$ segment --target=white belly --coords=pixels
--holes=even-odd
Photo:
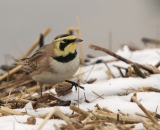
[[[50,66],[53,70],[57,71],[55,73],[47,71],[47,72],[44,72],[38,75],[32,77],[32,79],[38,82],[40,82],[46,84],[55,84],[66,80],[67,79],[68,79],[75,74],[78,69],[80,62],[79,55],[77,54],[76,58],[73,60],[67,63],[62,63],[57,61],[51,62],[50,61]],[[54,59],[50,58],[51,61]],[[47,70],[47,68],[45,69]]]

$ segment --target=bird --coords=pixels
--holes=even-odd
[[[80,64],[80,58],[76,50],[77,43],[81,42],[84,40],[75,37],[74,35],[68,34],[61,34],[57,36],[56,36],[53,41],[49,44],[43,46],[35,51],[32,56],[28,58],[24,58],[16,62],[17,65],[22,65],[22,70],[30,74],[28,75],[35,81],[39,83],[40,87],[41,96],[42,98],[42,88],[44,84],[56,84],[65,81],[67,81],[71,83],[73,88],[73,85],[76,85],[76,83],[66,80],[73,76],[78,69]]]

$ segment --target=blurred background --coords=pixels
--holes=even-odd
[[[130,43],[135,44],[141,48],[145,47],[141,41],[142,37],[146,37],[156,39],[160,39],[160,0],[108,0],[104,1],[88,0],[82,0],[78,1],[74,0],[61,1],[41,0],[1,0],[0,3],[0,64],[5,64],[5,55],[9,54],[16,58],[26,52],[26,51],[39,36],[40,34],[45,28],[50,27],[52,28],[52,32],[45,38],[45,44],[49,43],[53,40],[56,35],[60,34],[65,33],[67,28],[77,26],[76,18],[77,16],[80,18],[80,22],[82,38],[84,40],[83,45],[84,55],[91,54],[96,56],[103,55],[107,55],[103,53],[91,50],[88,48],[88,44],[96,44],[108,48],[113,51],[116,51],[119,47],[120,44]]]

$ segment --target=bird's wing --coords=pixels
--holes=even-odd
[[[49,45],[45,45],[43,46],[37,50],[35,52],[29,59],[29,61],[33,62],[39,60],[40,59],[47,54],[46,49],[48,46]]]
[[[24,58],[18,61],[17,60],[17,65],[22,65],[22,69],[25,71],[30,73],[31,72],[37,69],[39,65],[38,63],[42,61],[40,60],[44,60],[43,59],[47,54],[47,50],[46,50],[48,46],[49,45],[46,45],[42,47],[35,51],[35,53],[29,58]]]

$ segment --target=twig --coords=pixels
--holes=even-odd
[[[77,33],[79,39],[80,38],[81,38],[80,26],[80,22],[79,17],[76,17],[77,25],[77,27],[71,27],[66,30],[66,33],[69,34],[74,31]],[[80,55],[81,59],[81,63],[84,64],[84,56],[82,47],[82,43],[80,41],[79,45]]]
[[[155,74],[159,74],[160,72],[160,70],[155,67],[155,66],[145,64],[142,66],[149,70],[153,72]]]
[[[90,76],[91,73],[96,64],[95,61],[92,67],[92,68],[85,72],[85,73],[89,72],[85,80],[87,81],[89,76]]]
[[[87,124],[93,124],[97,123],[108,122],[110,120],[97,120],[93,121],[89,121],[85,123]]]
[[[160,65],[160,61],[156,63],[155,67],[158,68]]]
[[[80,80],[78,80],[78,109],[79,107],[80,95]]]
[[[142,41],[146,44],[147,43],[151,43],[156,45],[160,45],[160,41],[158,40],[147,38],[142,38]]]
[[[131,66],[132,66],[134,70],[137,75],[143,78],[147,78],[146,77],[143,73],[138,67],[136,64],[132,64]]]
[[[121,76],[121,77],[125,77],[122,72],[120,68],[121,67],[117,67],[117,69],[119,72]]]
[[[77,31],[79,29],[76,27],[71,27],[67,29],[66,32],[68,34],[70,34],[70,31]]]
[[[132,73],[132,68],[131,67],[127,67],[129,68],[126,70],[128,70],[126,74],[128,77],[131,77]]]
[[[70,109],[86,117],[90,114],[89,113],[79,108],[72,104],[70,105]]]
[[[74,120],[70,120],[74,125],[75,123],[78,127],[82,128],[83,126],[84,125]]]
[[[61,130],[56,124],[52,125],[54,126],[56,130]]]
[[[88,80],[87,83],[90,84],[94,83],[97,79],[98,78],[92,78]]]
[[[97,111],[97,107],[94,107],[94,110],[92,111],[89,110],[90,113],[87,117],[87,119],[86,117],[84,121],[83,119],[83,124],[85,124],[92,118],[90,117],[94,117],[91,119],[94,120],[99,119],[93,114]]]
[[[126,70],[128,69],[126,68],[121,66],[115,65],[112,66],[119,68]]]
[[[0,77],[0,81],[1,81],[6,78],[9,76],[7,75],[11,75],[16,72],[20,70],[22,66],[20,65],[14,68],[8,72],[4,74],[1,76]]]
[[[67,123],[70,130],[76,130],[76,128],[69,122],[71,121],[67,116],[62,113],[58,107],[56,107],[55,110],[54,116],[55,115],[62,119]]]
[[[111,74],[114,79],[115,77],[111,70],[108,66],[107,63],[104,63],[108,69]]]
[[[97,110],[102,110],[102,108],[98,105],[100,104],[96,104],[95,107],[97,107]]]
[[[90,44],[89,47],[90,48],[95,50],[99,50],[104,52],[122,61],[129,64],[135,64],[139,67],[144,69],[145,70],[149,71],[150,73],[154,73],[150,70],[149,70],[143,66],[137,63],[131,61],[123,57],[118,55],[111,51],[105,48],[102,48],[102,47]]]
[[[96,93],[97,92],[92,91],[92,93],[93,93],[99,97],[103,99],[105,99],[103,97]]]
[[[73,78],[83,75],[85,73],[83,71],[79,71],[75,73],[72,77]]]
[[[41,130],[42,128],[46,123],[52,116],[55,112],[57,110],[53,109],[55,110],[50,111],[47,115],[44,120],[39,126],[37,130]]]
[[[151,91],[160,93],[160,89],[159,89],[152,87],[143,87],[143,89],[147,91]]]
[[[153,123],[159,127],[160,130],[160,126],[154,118],[145,108],[137,99],[136,96],[132,96],[133,103],[134,101],[141,109],[148,117]]]
[[[110,120],[117,121],[117,114],[103,112],[100,114],[95,114],[96,117],[102,120]],[[123,122],[127,124],[128,123],[139,123],[143,121],[140,119],[136,119],[132,117],[128,116],[121,116],[122,117],[118,119],[120,120],[118,121]]]
[[[25,76],[22,78],[18,80],[13,80],[9,82],[6,84],[4,84],[0,85],[0,90],[5,89],[2,91],[6,91],[8,88],[12,88],[12,89],[18,86],[20,86],[34,81],[27,75],[28,76]]]
[[[110,110],[106,108],[103,108],[102,110],[109,113],[115,113]]]
[[[16,100],[17,101],[25,103],[27,103],[31,102],[33,104],[37,102],[33,101],[21,98],[18,97]]]
[[[107,75],[109,79],[113,79],[114,78],[110,71],[108,70],[105,71],[105,72]]]
[[[8,100],[7,98],[5,106],[6,105],[7,105],[8,102],[12,91],[11,89],[8,96]]]
[[[81,63],[84,64],[84,56],[82,47],[82,43],[80,41],[79,46],[81,59]],[[80,21],[79,17],[76,18],[77,22],[77,27],[78,25],[77,29],[78,28],[77,32],[78,36],[78,38],[81,38],[81,34],[80,25]]]
[[[4,74],[0,77],[0,81],[8,77],[8,72],[9,74],[10,75],[11,75],[20,70],[22,66],[20,65],[16,67],[15,68]],[[33,44],[30,48],[26,53],[27,54],[25,54],[20,58],[24,58],[29,56],[29,55],[39,43],[39,37]],[[42,32],[43,37],[44,36],[45,36],[49,33],[51,29],[50,28],[48,28],[46,29]]]
[[[118,61],[118,59],[113,59],[109,60],[103,61],[103,63],[109,63]]]
[[[128,114],[126,114],[118,109],[119,114],[121,114],[125,116],[128,116]]]
[[[56,107],[56,108],[48,113],[44,120],[40,125],[37,130],[41,130],[42,128],[49,119],[54,115],[62,119],[67,123],[70,130],[76,130],[74,126],[69,122],[71,121],[72,122],[67,116],[62,113],[58,107]],[[73,121],[74,123],[77,121]],[[77,124],[79,124],[78,122]]]
[[[98,97],[94,99],[91,101],[89,102],[92,102],[98,99],[99,98],[100,98],[99,95]],[[101,97],[105,95],[103,93],[101,96],[100,94]]]
[[[39,45],[40,39],[41,38],[37,38],[35,41],[26,53],[21,57],[19,59],[28,57],[33,50],[34,50],[37,45]],[[46,28],[42,33],[41,35],[46,36],[51,30],[51,28]]]
[[[8,114],[17,115],[24,115],[22,113],[11,109],[6,107],[2,107],[1,106],[0,111],[2,114],[3,112]]]
[[[77,112],[76,114],[72,114],[67,117],[71,118],[78,117],[79,115]]]
[[[135,115],[137,115],[143,117],[148,118],[146,115],[136,112]]]
[[[121,48],[125,46],[128,46],[131,51],[141,50],[141,48],[137,46],[133,43],[127,43],[129,44],[125,43],[127,44],[121,44],[120,46]]]

